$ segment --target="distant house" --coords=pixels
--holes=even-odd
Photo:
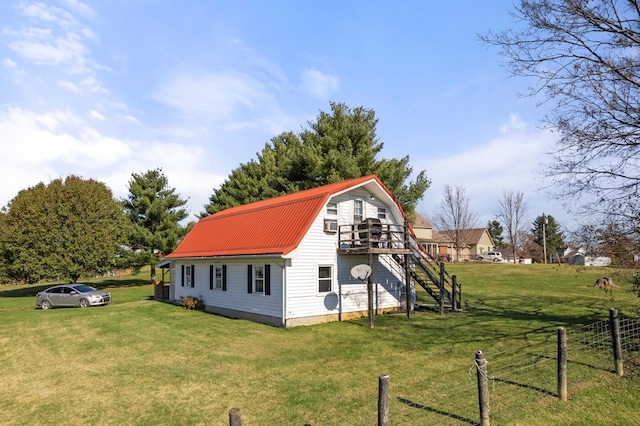
[[[418,243],[428,255],[434,259],[438,257],[438,243],[433,238],[433,225],[425,218],[416,212],[414,215],[414,221],[412,224],[413,229]]]
[[[463,243],[463,246],[460,252],[460,258],[458,260],[474,260],[478,255],[495,250],[495,245],[493,239],[486,228],[473,228],[465,231],[466,237]],[[456,260],[456,254],[455,244],[448,231],[433,231],[433,242],[437,244],[439,257],[451,260]]]
[[[235,318],[243,318],[276,326],[287,327],[360,317],[367,314],[369,300],[366,282],[350,273],[356,265],[370,265],[373,285],[373,305],[377,313],[400,309],[405,298],[407,268],[401,264],[416,248],[408,249],[410,240],[415,246],[415,236],[398,201],[378,178],[372,175],[316,188],[228,209],[201,219],[160,267],[171,268],[170,300],[178,301],[187,295],[203,300],[208,311]]]

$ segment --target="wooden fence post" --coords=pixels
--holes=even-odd
[[[378,407],[378,426],[388,426],[389,422],[389,375],[384,374],[379,376],[379,384]]]
[[[229,425],[232,426],[242,426],[241,416],[240,409],[234,407],[229,410]]]
[[[480,420],[481,426],[490,426],[489,411],[490,411],[489,402],[488,382],[487,373],[487,362],[483,353],[481,350],[477,350],[475,354],[475,362],[477,371],[478,393],[479,400]]]
[[[445,270],[445,266],[444,262],[440,262],[440,269],[439,296],[439,313],[442,314],[444,313],[444,290]]]
[[[460,307],[458,303],[456,298],[457,296],[457,276],[453,274],[452,279],[452,311],[455,311],[454,312]]]
[[[612,343],[616,373],[620,376],[624,376],[624,370],[622,356],[622,349],[621,344],[619,324],[618,311],[612,307],[610,310],[610,326],[612,338]]]
[[[557,357],[557,368],[558,390],[558,396],[561,401],[567,401],[567,338],[566,329],[563,327],[558,327],[558,334]]]

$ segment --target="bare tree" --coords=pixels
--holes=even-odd
[[[460,251],[469,245],[470,238],[473,228],[478,228],[478,224],[477,214],[471,209],[465,188],[458,186],[453,188],[447,184],[444,188],[443,198],[439,205],[439,209],[432,218],[437,231],[441,234],[445,235],[451,241],[456,252],[456,261],[460,260]]]
[[[517,252],[520,248],[522,244],[522,236],[526,220],[526,215],[528,211],[528,201],[524,199],[524,194],[521,192],[508,191],[504,190],[502,196],[498,201],[498,209],[496,214],[500,221],[504,226],[507,232],[507,237],[513,253],[514,262],[516,262],[517,256]]]
[[[640,5],[634,0],[521,0],[512,13],[519,26],[500,32],[490,32],[479,37],[485,42],[500,47],[508,68],[513,75],[533,78],[534,84],[525,95],[542,97],[551,107],[551,113],[543,120],[559,132],[558,146],[546,173],[553,181],[560,197],[570,200],[575,196],[581,211],[595,215],[612,215],[629,220],[632,227],[640,222],[640,99]]]

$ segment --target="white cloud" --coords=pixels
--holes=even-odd
[[[64,81],[60,80],[59,82],[58,80],[58,85],[71,91],[76,93],[80,93],[80,89],[73,83],[68,81]]]
[[[550,200],[546,197],[543,189],[546,185],[541,173],[544,164],[547,160],[546,153],[551,152],[557,137],[549,131],[531,129],[516,115],[511,115],[509,123],[500,128],[502,135],[466,151],[446,156],[431,158],[423,161],[417,169],[425,169],[428,177],[432,179],[432,185],[427,191],[423,200],[417,208],[418,212],[425,213],[427,217],[438,208],[445,185],[466,187],[471,206],[479,213],[481,226],[495,217],[497,199],[501,197],[503,190],[523,192],[530,203],[530,214],[536,216],[546,210],[558,218],[566,218],[566,210],[559,202]]]
[[[7,46],[25,60],[40,65],[47,65],[52,66],[63,65],[65,71],[75,74],[91,74],[99,66],[94,64],[90,58],[90,50],[85,42],[98,39],[93,31],[81,23],[70,13],[66,10],[39,2],[21,2],[17,10],[23,19],[21,29],[4,28],[2,32],[8,40]]]
[[[91,118],[103,121],[105,120],[105,117],[99,112],[95,110],[91,110],[93,111],[90,111],[89,115]]]
[[[72,15],[62,9],[39,2],[34,2],[28,3],[22,2],[18,9],[20,13],[25,16],[36,22],[55,23],[62,26],[69,26],[74,24],[75,20]]]
[[[131,123],[140,124],[140,122],[136,117],[129,115],[124,115],[122,118],[126,121]]]
[[[98,93],[108,94],[108,89],[104,88],[103,84],[92,76],[89,76],[81,81],[79,84],[84,87],[89,89],[91,92]]]
[[[101,133],[93,128],[85,121],[72,113],[64,111],[51,111],[40,113],[18,108],[0,111],[0,134],[12,143],[3,145],[3,155],[0,159],[0,180],[4,183],[0,188],[0,206],[6,205],[19,191],[33,186],[40,182],[47,183],[56,178],[73,175],[96,179],[107,184],[118,198],[126,197],[128,184],[131,174],[162,167],[171,184],[183,198],[190,198],[188,209],[195,215],[202,211],[213,189],[222,183],[227,174],[216,174],[209,171],[201,147],[154,141],[134,141],[114,138]]]
[[[157,100],[180,110],[186,114],[207,117],[215,121],[227,119],[241,109],[256,111],[273,101],[273,97],[262,82],[248,75],[241,73],[221,72],[217,73],[185,74],[177,76],[157,90],[154,96]]]
[[[9,58],[7,58],[3,60],[3,64],[8,68],[16,68],[17,66],[17,65],[14,61]]]
[[[92,8],[87,5],[76,0],[61,0],[67,7],[75,12],[80,15],[88,18],[92,18],[97,14]]]
[[[309,69],[304,71],[301,77],[301,88],[304,92],[309,94],[314,97],[321,98],[325,98],[329,96],[337,90],[339,86],[339,80],[337,77],[327,74],[315,69]]]

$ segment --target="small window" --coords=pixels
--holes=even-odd
[[[193,271],[194,267],[191,265],[187,265],[185,268],[185,279],[184,284],[189,287],[194,287],[193,276]]]
[[[361,200],[354,200],[354,223],[358,223],[362,222],[364,216],[363,213],[364,213],[363,206],[363,201]]]
[[[322,293],[332,292],[332,266],[319,266],[318,271],[318,285],[319,283],[318,292]]]
[[[327,215],[337,215],[338,213],[338,207],[336,202],[329,202],[328,204],[327,202],[326,211]]]
[[[214,289],[218,290],[222,290],[223,288],[223,269],[222,265],[219,265],[214,267]]]
[[[256,265],[254,268],[254,292],[257,293],[264,293],[264,266],[262,265]]]
[[[378,213],[377,217],[380,219],[386,219],[387,217],[386,207],[378,207],[377,209]]]

